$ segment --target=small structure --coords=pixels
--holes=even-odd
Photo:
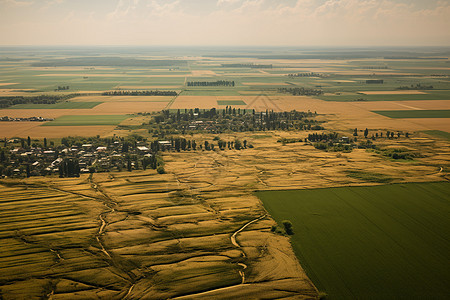
[[[158,141],[159,147],[159,148],[164,151],[165,150],[170,150],[172,148],[172,144],[171,141]]]

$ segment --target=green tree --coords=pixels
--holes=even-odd
[[[292,235],[294,234],[293,229],[292,223],[288,220],[283,220],[282,223],[284,227],[286,232],[288,235]]]

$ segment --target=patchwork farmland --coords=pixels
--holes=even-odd
[[[0,179],[2,218],[0,229],[0,292],[5,299],[22,298],[75,299],[179,299],[268,298],[317,299],[327,294],[329,299],[356,298],[444,298],[448,293],[448,227],[450,151],[450,92],[448,56],[419,53],[416,58],[389,58],[389,54],[377,49],[376,56],[362,52],[324,52],[316,59],[275,49],[258,52],[233,50],[231,56],[208,50],[171,51],[134,49],[131,54],[78,50],[61,55],[43,50],[17,52],[0,47],[0,173],[9,175]],[[82,157],[85,174],[74,178],[57,178]],[[58,167],[45,171],[44,161],[65,162],[58,174]],[[287,235],[281,221],[292,221],[294,235]],[[144,166],[151,157],[158,157],[158,165],[151,169]]]

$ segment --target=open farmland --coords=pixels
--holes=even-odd
[[[243,101],[241,100],[219,100],[218,99],[217,104],[222,106],[227,105],[233,106],[234,105],[245,105],[247,104]]]
[[[274,222],[265,218],[265,212],[257,199],[241,190],[224,193],[216,189],[205,189],[208,185],[196,181],[182,182],[172,175],[161,175],[149,171],[143,172],[94,175],[92,179],[84,176],[79,179],[38,179],[31,181],[1,181],[4,196],[0,204],[4,209],[0,226],[2,255],[0,259],[1,292],[4,297],[21,298],[84,299],[89,298],[128,299],[209,299],[225,295],[240,298],[253,297],[257,295],[277,299],[285,297],[314,298],[317,292],[293,256],[287,238],[270,233],[269,228]]]
[[[450,110],[395,110],[393,111],[372,111],[374,112],[381,115],[391,118],[450,118]]]
[[[12,107],[9,109],[90,109],[104,102],[71,102],[67,101],[65,102],[61,102],[53,104],[19,104]]]
[[[358,298],[389,299],[446,299],[450,292],[448,283],[450,279],[449,264],[450,243],[448,239],[450,224],[448,216],[450,212],[450,182],[438,183],[406,184],[370,187],[348,187],[327,189],[257,192],[269,212],[280,225],[282,220],[289,220],[293,223],[294,234],[291,239],[295,251],[310,277],[319,289],[327,291],[330,299],[354,299]]]
[[[448,203],[432,196],[448,193],[450,150],[448,135],[450,131],[450,71],[447,54],[436,57],[390,59],[382,50],[363,54],[336,51],[295,55],[296,50],[279,53],[280,49],[235,50],[231,56],[216,50],[144,49],[95,49],[58,52],[43,49],[16,51],[0,48],[0,117],[7,116],[0,124],[0,138],[25,138],[5,144],[10,161],[22,163],[10,168],[14,178],[0,179],[2,214],[0,242],[0,298],[91,299],[243,299],[256,298],[279,299],[318,299],[318,289],[333,296],[339,292],[347,298],[362,298],[366,290],[377,298],[389,298],[392,294],[382,294],[380,286],[410,288],[404,295],[437,296],[449,274],[437,262],[449,248],[445,238],[439,239],[430,227],[449,227],[442,215],[448,212]],[[165,174],[133,169],[143,167],[143,161],[133,160],[132,172],[115,172],[126,168],[103,160],[105,154],[94,154],[93,163],[98,173],[69,179],[52,176],[23,178],[27,167],[37,156],[26,155],[28,135],[33,148],[41,146],[46,138],[57,156],[65,146],[59,147],[62,137],[78,136],[75,146],[85,144],[104,143],[113,154],[107,159],[134,157],[137,150],[124,151],[122,143],[111,151],[109,142],[119,140],[135,147],[162,140],[183,139],[197,142],[197,149],[146,152],[163,159]],[[284,130],[244,131],[238,118],[230,113],[224,121],[237,124],[217,133],[206,119],[191,117],[177,121],[176,112],[217,109],[221,112],[227,106],[263,117],[267,112],[309,111],[324,129]],[[296,258],[288,237],[270,230],[276,224],[254,192],[282,194],[279,190],[294,190],[324,196],[309,205],[311,212],[289,206],[288,213],[297,213],[292,242],[297,253]],[[358,142],[345,151],[315,149],[315,142],[305,140],[309,134],[333,133],[352,139],[356,127]],[[347,241],[345,249],[313,259],[298,254],[298,247],[307,247],[318,256],[323,247],[330,252],[342,240]],[[348,221],[339,234],[355,234],[369,226],[363,237],[327,236],[336,222]],[[45,95],[60,97],[56,104],[37,104],[26,98],[44,95],[42,103],[50,103]],[[237,142],[248,143],[241,151],[229,146],[219,150],[218,141]],[[56,119],[48,123],[9,120],[34,116]],[[332,198],[335,194],[361,210],[361,215],[339,206],[343,201]],[[388,118],[373,111],[411,114],[412,118]],[[313,238],[298,229],[318,225],[322,226]],[[405,205],[399,191],[405,191],[413,205]],[[334,278],[327,280],[317,279],[323,270]],[[431,111],[442,118],[423,118],[425,112]],[[345,265],[346,254],[353,254],[356,261]],[[373,192],[369,187],[387,183],[392,185],[376,187],[384,191]],[[173,116],[161,119],[161,110],[169,110]],[[383,224],[376,229],[363,216]],[[420,261],[421,255],[434,255],[435,260]],[[358,144],[371,142],[376,147],[358,148]],[[269,203],[266,208],[278,222],[278,217]],[[306,267],[314,282],[309,280],[301,265]],[[217,147],[208,151],[205,141]],[[417,200],[418,195],[427,201],[427,206]],[[295,89],[307,92],[293,96]],[[387,132],[396,133],[391,139],[386,138]],[[12,154],[21,146],[23,154]],[[348,282],[354,282],[362,289],[354,288]],[[193,86],[189,83],[198,82],[205,86]],[[368,127],[368,140],[362,136]],[[443,182],[421,185],[417,182]],[[392,236],[385,232],[394,227]],[[388,277],[389,267],[395,276]],[[360,240],[368,243],[357,247]],[[345,191],[343,195],[329,191]],[[422,209],[422,217],[414,215]],[[11,100],[10,96],[24,97]]]
[[[56,118],[54,121],[46,122],[41,126],[89,126],[110,125],[116,125],[130,117],[126,115],[94,115],[96,116],[88,115],[67,115]]]

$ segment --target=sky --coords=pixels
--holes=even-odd
[[[365,46],[450,46],[450,0],[184,0],[0,0],[0,45],[138,45],[163,46]]]

